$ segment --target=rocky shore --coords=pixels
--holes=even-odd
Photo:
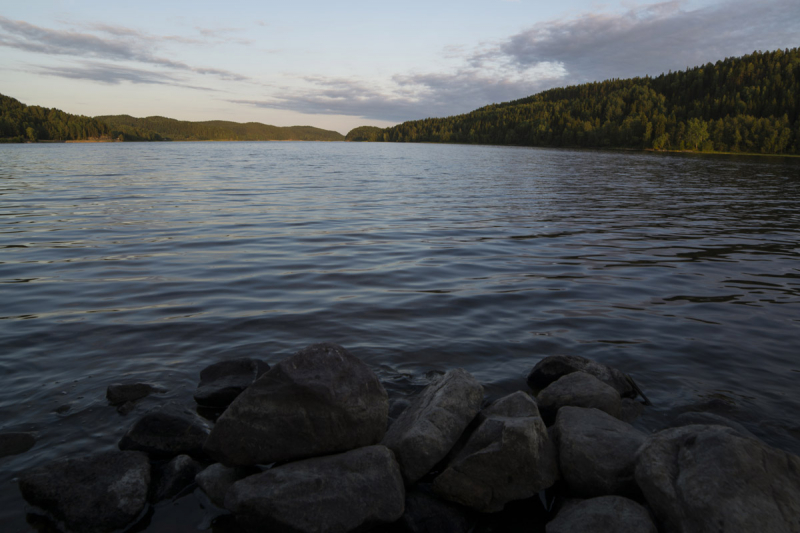
[[[631,425],[650,403],[632,378],[620,370],[581,357],[556,355],[540,359],[527,376],[528,388],[487,403],[482,385],[464,369],[450,369],[410,399],[392,398],[372,370],[340,345],[314,344],[277,363],[247,359],[225,360],[202,370],[195,395],[196,409],[169,402],[133,421],[115,451],[65,458],[20,474],[18,484],[25,500],[54,527],[64,531],[96,533],[139,529],[150,507],[200,491],[219,512],[213,531],[340,532],[359,531],[436,532],[505,531],[492,517],[512,515],[530,526],[529,531],[564,532],[800,532],[800,457],[764,443],[740,424],[714,412],[683,412],[658,431],[646,432]],[[137,401],[160,390],[147,383],[110,384],[106,397],[122,414],[130,412]],[[31,434],[0,434],[1,454],[25,453],[34,443]]]

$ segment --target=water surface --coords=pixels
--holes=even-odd
[[[470,146],[333,143],[68,144],[0,146],[0,430],[36,431],[39,443],[27,454],[0,459],[0,520],[11,531],[27,531],[24,504],[13,480],[15,473],[57,457],[113,447],[138,414],[166,399],[189,403],[201,368],[226,357],[251,356],[274,362],[313,342],[338,342],[372,366],[393,394],[408,394],[433,374],[456,366],[468,369],[484,384],[489,398],[525,388],[524,375],[544,355],[567,353],[594,358],[632,374],[661,413],[677,404],[720,398],[751,415],[750,429],[784,448],[798,450],[800,397],[800,165],[797,160],[669,155]],[[126,418],[107,405],[104,396],[107,384],[131,380],[151,381],[170,389],[168,394],[145,400]],[[194,531],[205,517],[195,496],[157,508],[148,531]]]

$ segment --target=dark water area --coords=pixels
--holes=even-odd
[[[482,382],[490,399],[525,387],[525,375],[542,356],[566,353],[593,358],[631,374],[653,403],[651,419],[677,405],[721,398],[746,416],[746,427],[773,444],[798,453],[800,432],[800,160],[439,145],[328,143],[109,144],[0,146],[0,431],[33,431],[38,444],[25,454],[0,459],[0,518],[4,531],[32,531],[15,479],[18,472],[60,457],[113,448],[139,414],[170,399],[191,405],[200,369],[221,359],[247,355],[275,362],[316,341],[337,342],[370,365],[394,395],[410,394],[437,372],[463,366]],[[146,523],[146,531],[195,531],[209,526],[209,514],[196,494],[172,503],[160,504]],[[108,383],[146,380],[170,391],[141,401],[133,413],[123,417],[104,400]]]

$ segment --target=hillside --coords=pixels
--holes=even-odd
[[[126,140],[163,140],[186,141],[221,140],[265,141],[274,140],[331,141],[343,141],[344,137],[340,133],[308,126],[279,127],[255,122],[241,123],[222,121],[188,122],[162,117],[135,118],[128,115],[94,117],[112,130],[122,133]]]
[[[549,90],[519,100],[486,106],[462,115],[411,121],[381,130],[358,128],[348,134],[348,140],[400,142],[440,142],[555,147],[579,147],[689,150],[781,154],[800,154],[800,50],[795,48],[762,53],[758,52],[652,78],[617,79]]]
[[[0,142],[65,141],[69,140],[110,139],[111,133],[108,126],[90,117],[66,113],[57,109],[26,105],[13,98],[0,94]]]

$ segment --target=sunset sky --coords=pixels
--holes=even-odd
[[[24,102],[92,116],[106,114],[159,115],[186,120],[224,119],[281,125],[309,125],[346,132],[357,125],[390,125],[407,120],[462,113],[487,104],[524,97],[550,87],[618,77],[654,75],[761,50],[800,46],[800,5],[797,0],[733,1],[688,0],[667,2],[562,0],[558,2],[486,0],[377,2],[269,2],[149,2],[40,1],[18,2],[0,0],[0,92]]]

